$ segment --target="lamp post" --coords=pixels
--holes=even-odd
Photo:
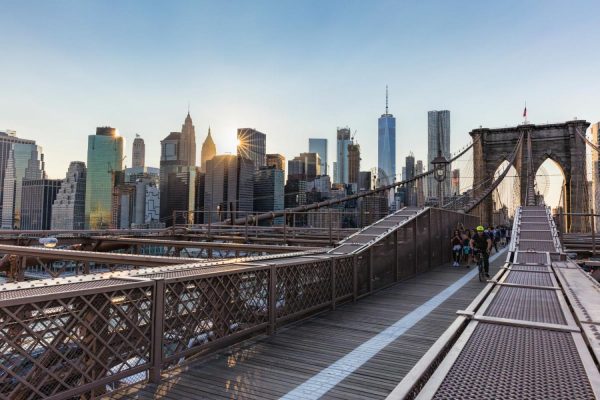
[[[442,182],[446,179],[447,171],[447,166],[449,162],[442,154],[441,149],[438,149],[438,156],[432,160],[431,164],[432,162],[434,169],[434,175],[435,179],[438,183],[438,207],[441,208],[443,207],[443,199]]]

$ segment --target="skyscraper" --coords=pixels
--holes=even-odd
[[[24,179],[22,185],[21,225],[21,229],[26,230],[49,230],[51,226],[52,210],[52,206],[58,192],[62,183],[61,179],[50,179],[45,178],[41,179]]]
[[[274,153],[275,154],[267,154],[266,156],[266,160],[267,166],[282,170],[283,172],[285,169],[285,158],[283,155]]]
[[[41,179],[45,177],[44,166],[44,158],[41,147],[30,143],[13,143],[6,166],[4,181],[2,220],[2,228],[7,229],[20,228],[22,193],[22,183],[24,179]]]
[[[121,212],[130,211],[132,215],[126,216],[121,214],[120,218],[120,222],[129,222],[129,227],[136,228],[147,228],[160,227],[159,219],[160,211],[160,196],[159,192],[160,168],[146,167],[138,168],[126,168],[124,171],[124,185],[134,187],[134,198],[129,200],[127,190],[122,191],[123,197],[117,200],[121,203]],[[122,203],[129,203],[131,206],[129,210],[122,207]]]
[[[321,166],[320,158],[318,153],[302,153],[291,160],[288,161],[288,179],[299,179],[307,181],[312,181],[318,176],[322,175],[320,170]]]
[[[367,191],[372,189],[371,172],[372,171],[360,171],[359,176],[359,185],[358,190],[361,191]]]
[[[145,144],[143,139],[136,133],[136,137],[133,142],[132,153],[132,167],[144,167],[145,163]]]
[[[342,128],[337,128],[337,150],[336,157],[337,155],[337,160],[335,165],[337,170],[333,175],[338,179],[333,183],[349,183],[348,145],[351,144],[351,133],[350,128],[346,127]]]
[[[388,90],[386,85],[386,105],[385,112],[378,120],[378,182],[377,186],[383,186],[391,184],[395,181],[396,175],[396,120],[393,115],[388,112]]]
[[[84,162],[80,161],[74,161],[70,163],[65,179],[62,182],[52,207],[51,225],[51,229],[56,230],[80,230],[84,229],[85,221],[85,206],[86,184],[86,167]]]
[[[284,209],[284,174],[283,170],[270,167],[263,167],[254,173],[254,211],[259,212],[280,211]],[[283,225],[283,217],[278,217],[273,220],[274,225]],[[270,223],[270,221],[264,221],[264,223]]]
[[[450,195],[459,195],[460,193],[460,170],[458,169],[453,169],[451,175],[451,190]]]
[[[180,149],[181,153],[180,158],[184,161],[186,166],[196,166],[196,152],[195,129],[189,111],[182,126],[181,135],[181,145]]]
[[[123,170],[123,160],[124,138],[120,136],[115,128],[107,127],[97,127],[95,135],[88,135],[87,173],[86,178],[85,223],[86,229],[103,229],[109,227],[112,219],[112,196],[115,183],[115,175]]]
[[[309,138],[309,153],[316,153],[319,155],[321,162],[321,175],[328,175],[328,159],[327,152],[328,154],[327,148],[328,144],[327,139],[321,138]]]
[[[358,190],[359,177],[360,173],[360,144],[352,142],[348,146],[348,183],[357,185],[356,190]]]
[[[425,202],[424,185],[424,179],[420,179],[415,182],[415,187],[417,203],[416,205],[419,207],[423,207]],[[422,160],[417,160],[415,170],[415,175],[419,175],[425,172]]]
[[[18,138],[15,131],[11,130],[6,130],[4,131],[0,131],[0,215],[2,215],[4,182],[7,169],[7,164],[10,156],[10,152],[14,144],[18,143],[25,144],[31,144],[35,145],[35,141],[27,139]]]
[[[216,146],[212,138],[211,133],[210,127],[209,126],[207,136],[205,140],[202,145],[201,154],[201,172],[206,172],[206,162],[211,159],[216,155]]]
[[[204,207],[206,211],[210,211],[210,219],[213,221],[224,220],[234,215],[235,219],[248,215],[252,210],[254,206],[254,163],[250,160],[239,156],[229,155],[218,155],[207,162],[207,168],[205,180]],[[205,219],[209,219],[208,215]]]
[[[415,159],[412,152],[405,158],[405,164],[406,176],[403,176],[403,180],[413,179],[415,175]],[[407,206],[412,206],[416,205],[417,201],[415,190],[415,181],[405,184],[406,194],[405,201]]]
[[[446,110],[438,111],[428,111],[428,162],[425,169],[429,170],[433,168],[431,163],[434,158],[438,156],[438,150],[441,150],[441,154],[447,159],[451,159],[450,148],[450,111]],[[437,183],[432,175],[427,178],[428,183],[427,190],[427,198],[437,198]],[[451,184],[450,179],[446,179],[442,184],[442,189],[445,195],[450,194]]]
[[[238,145],[237,146],[237,155],[244,158],[249,159],[253,162],[256,170],[263,166],[266,166],[266,135],[252,128],[239,128],[237,132]]]
[[[190,223],[190,220],[181,220],[173,221],[173,215],[174,211],[193,211],[195,203],[195,195],[196,167],[188,164],[188,155],[184,148],[186,141],[185,136],[179,132],[171,132],[166,138],[161,141],[160,182],[160,219],[170,226],[175,223]],[[193,216],[189,214],[190,219]]]

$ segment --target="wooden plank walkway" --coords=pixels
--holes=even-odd
[[[466,274],[470,269],[445,266],[407,280],[357,301],[281,329],[273,337],[263,336],[249,340],[193,362],[165,376],[160,384],[138,384],[127,390],[112,394],[112,399],[152,399],[156,398],[177,400],[194,399],[276,399],[282,397],[390,326],[426,302]],[[485,285],[475,277],[404,333],[343,379],[322,397],[328,399],[384,399],[455,319],[457,310],[466,308]],[[491,276],[504,263],[505,252],[492,263]]]

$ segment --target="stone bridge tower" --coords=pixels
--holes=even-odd
[[[495,172],[502,162],[509,159],[521,136],[523,136],[523,144],[516,156],[514,166],[520,182],[520,204],[524,206],[527,194],[528,172],[530,165],[533,177],[543,162],[548,158],[556,162],[561,168],[565,178],[565,183],[562,193],[562,197],[565,213],[589,212],[589,194],[587,188],[586,161],[586,143],[577,133],[578,129],[583,135],[590,124],[584,120],[575,120],[563,123],[539,125],[525,124],[515,127],[495,129],[483,128],[476,129],[470,132],[473,142],[474,174],[474,196],[478,197],[493,180]],[[490,223],[492,219],[493,205],[492,197],[490,196],[481,203],[478,210],[484,223]],[[567,217],[566,224],[573,231],[582,231],[586,229],[582,218]]]

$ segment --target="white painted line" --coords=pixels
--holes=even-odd
[[[399,320],[343,357],[283,396],[282,400],[298,400],[318,399],[355,371],[384,348],[390,344],[421,320],[460,289],[478,274],[478,268],[474,268],[464,276]],[[490,263],[506,251],[507,247],[490,257]]]

